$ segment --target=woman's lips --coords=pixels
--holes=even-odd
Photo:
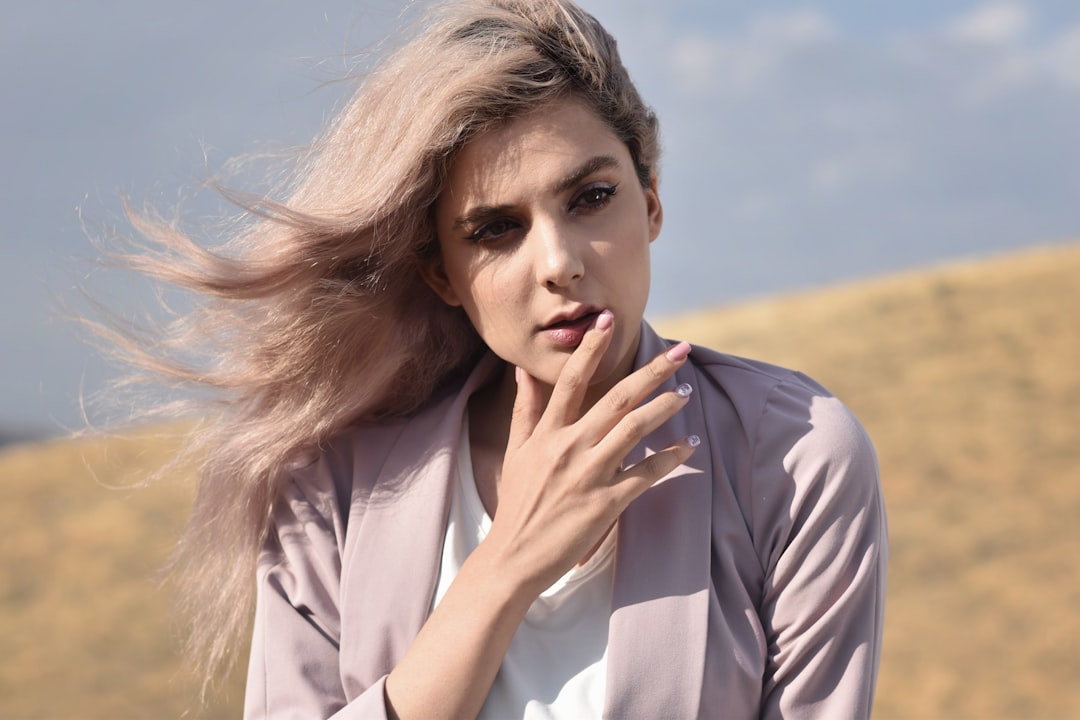
[[[552,343],[561,347],[575,347],[580,344],[586,332],[594,325],[599,312],[589,312],[576,319],[554,323],[544,328],[541,332]]]

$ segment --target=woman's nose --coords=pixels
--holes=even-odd
[[[571,233],[554,226],[533,227],[537,237],[538,255],[536,262],[538,281],[548,289],[567,287],[584,276],[584,266],[578,240]]]

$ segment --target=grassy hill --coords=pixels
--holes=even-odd
[[[1080,718],[1080,562],[1080,365],[1080,244],[757,302],[654,323],[663,334],[803,369],[845,399],[866,424],[879,450],[890,520],[891,554],[886,634],[876,718]],[[104,485],[129,485],[168,456],[176,438],[160,432],[129,438],[92,439],[21,446],[0,451],[0,474],[6,491],[0,514],[5,537],[0,567],[0,630],[6,652],[0,670],[0,718],[239,716],[240,676],[227,682],[228,695],[206,711],[195,710],[167,613],[168,597],[153,579],[179,530],[190,499],[187,485],[175,479],[144,489],[107,489]]]

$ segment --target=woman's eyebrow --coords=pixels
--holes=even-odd
[[[560,194],[571,189],[587,177],[600,170],[617,167],[619,163],[615,157],[608,155],[598,155],[589,159],[562,179],[552,188],[553,194]]]
[[[489,218],[508,213],[513,209],[512,205],[503,204],[505,205],[489,205],[477,206],[454,220],[453,227],[459,230],[467,228],[480,223]]]

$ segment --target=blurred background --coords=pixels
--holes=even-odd
[[[1080,252],[1080,7],[1070,0],[869,4],[846,0],[769,3],[768,9],[716,0],[582,0],[618,38],[625,63],[663,123],[665,230],[655,245],[650,317],[663,332],[809,371],[844,398],[864,421],[878,445],[890,515],[893,561],[878,714],[883,717],[1080,717],[1078,642],[1080,519]],[[184,428],[162,428],[134,437],[63,440],[82,424],[79,401],[116,372],[83,344],[65,314],[86,311],[80,285],[129,319],[153,314],[154,293],[134,277],[96,267],[87,235],[127,234],[120,195],[170,211],[179,201],[194,220],[229,210],[200,185],[236,156],[269,152],[309,141],[344,96],[357,56],[425,5],[368,0],[301,2],[76,3],[46,0],[7,7],[0,29],[0,161],[0,445],[0,478],[8,497],[0,516],[8,538],[0,563],[0,634],[11,647],[0,667],[0,717],[235,717],[239,685],[209,708],[198,710],[181,666],[166,592],[153,580],[184,518],[191,490],[186,472],[149,490],[106,491],[101,485],[129,485],[169,456]]]
[[[736,300],[1076,237],[1080,217],[1080,7],[1073,1],[873,3],[844,0],[769,3],[767,11],[751,4],[704,0],[586,0],[585,5],[614,32],[634,79],[661,117],[665,154],[661,171],[666,230],[654,249],[653,317]],[[11,5],[0,28],[0,78],[5,110],[0,116],[0,369],[0,434],[57,434],[80,424],[78,397],[99,387],[110,371],[77,339],[61,308],[82,309],[77,284],[133,317],[152,300],[136,279],[92,269],[84,225],[94,234],[129,231],[121,217],[120,194],[168,211],[234,157],[307,142],[342,97],[347,85],[334,82],[356,65],[356,57],[423,5],[375,0],[258,3],[251,1],[166,3],[118,0],[102,3],[47,0]],[[192,217],[223,208],[208,191],[185,205]]]

